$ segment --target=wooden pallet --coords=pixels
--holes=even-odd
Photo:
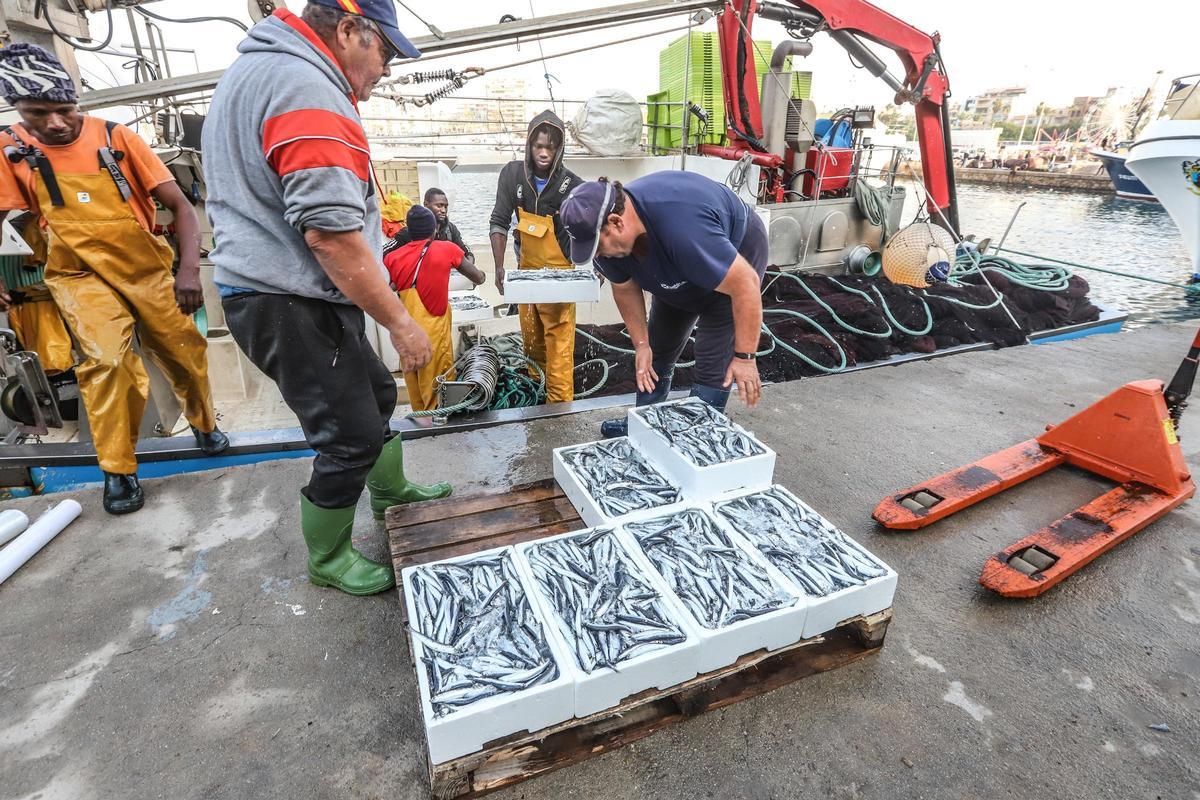
[[[630,744],[666,727],[708,711],[761,695],[813,674],[844,666],[880,650],[893,613],[889,610],[845,621],[832,631],[773,652],[761,651],[743,656],[736,663],[665,690],[651,689],[626,699],[618,706],[582,719],[575,719],[531,733],[517,733],[486,744],[483,750],[441,764],[428,764],[431,794],[439,800],[479,796]],[[460,497],[389,509],[386,519],[393,561],[398,574],[403,567],[536,539],[586,527],[552,479],[519,486],[504,492]]]

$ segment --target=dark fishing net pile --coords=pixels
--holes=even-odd
[[[987,342],[999,347],[1022,344],[1029,333],[1097,320],[1101,311],[1088,300],[1089,283],[1077,276],[1071,276],[1066,290],[1057,291],[1038,290],[1019,285],[998,272],[988,272],[988,277],[1021,327],[1017,329],[1001,305],[978,310],[949,301],[945,297],[980,307],[995,303],[995,296],[977,272],[962,277],[960,285],[936,284],[923,291],[892,283],[885,277],[800,275],[802,281],[848,325],[870,332],[893,331],[884,339],[847,331],[793,279],[767,277],[764,281],[763,309],[785,309],[803,314],[823,326],[846,353],[846,368],[907,353],[929,353],[961,345]],[[575,362],[578,366],[591,359],[604,359],[610,367],[607,381],[594,395],[611,395],[635,392],[633,356],[611,348],[633,349],[622,324],[596,326],[580,325],[575,347]],[[822,366],[835,370],[842,358],[831,341],[802,318],[766,313],[763,318],[775,337]],[[763,381],[778,382],[825,374],[776,344],[773,350],[757,359]],[[688,388],[692,382],[693,344],[686,344],[673,380],[674,388]],[[576,369],[576,392],[581,393],[596,386],[602,376],[599,364]],[[894,320],[910,331],[921,331],[928,323],[927,306],[933,327],[925,335],[911,336],[889,322],[875,290],[881,293]],[[772,338],[760,336],[759,353],[772,349]],[[868,293],[875,303],[843,287]]]

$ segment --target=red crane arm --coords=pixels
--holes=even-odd
[[[946,214],[952,226],[957,228],[952,161],[949,149],[948,115],[945,106],[949,85],[938,52],[938,37],[919,30],[864,0],[788,0],[788,5],[754,0],[728,0],[718,22],[728,134],[733,144],[730,154],[761,150],[762,121],[751,31],[755,14],[812,30],[824,29],[873,74],[881,77],[897,90],[897,102],[913,101],[930,215]],[[902,82],[888,74],[885,65],[859,41],[860,37],[895,51],[906,71]]]

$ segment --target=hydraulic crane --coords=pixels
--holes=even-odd
[[[723,86],[729,146],[701,145],[701,153],[736,160],[747,156],[764,170],[769,197],[774,187],[788,185],[797,169],[784,154],[768,151],[763,141],[765,127],[753,54],[752,26],[756,16],[780,22],[793,38],[806,42],[819,32],[826,32],[857,62],[896,91],[896,104],[914,104],[930,218],[940,221],[943,217],[957,233],[959,223],[950,142],[948,105],[949,83],[939,49],[939,34],[927,34],[863,0],[789,0],[788,4],[755,0],[727,0],[718,20],[719,40],[723,71]],[[905,70],[902,78],[893,75],[864,39],[895,51]]]

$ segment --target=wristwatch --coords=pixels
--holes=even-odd
[[[736,352],[733,354],[736,359],[751,361],[756,360],[756,354],[751,352],[751,353]]]

